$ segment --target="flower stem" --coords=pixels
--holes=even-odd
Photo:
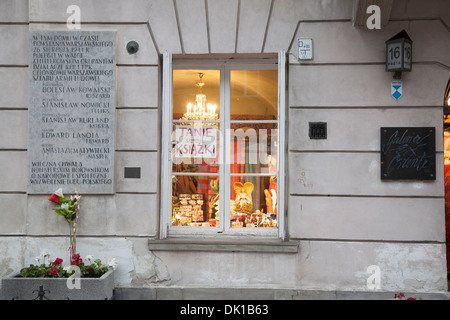
[[[72,252],[73,248],[71,248],[72,246],[72,228],[71,223],[72,222],[68,221],[69,229],[69,259],[71,266],[72,264]]]

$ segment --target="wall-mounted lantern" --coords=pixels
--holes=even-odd
[[[386,72],[394,72],[394,79],[401,79],[401,73],[404,71],[411,71],[412,67],[412,40],[404,29],[402,31],[386,41]]]

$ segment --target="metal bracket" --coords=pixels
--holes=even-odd
[[[45,297],[45,293],[47,292],[50,293],[50,290],[44,290],[42,284],[39,288],[39,290],[33,290],[32,294],[33,293],[37,292],[38,293],[37,297],[33,300],[42,300],[46,299],[47,300],[51,300],[47,297]]]

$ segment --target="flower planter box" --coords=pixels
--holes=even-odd
[[[113,299],[114,281],[114,271],[110,270],[99,278],[79,278],[80,282],[80,288],[69,289],[67,285],[67,278],[25,278],[19,277],[17,272],[12,273],[2,278],[2,282],[0,294],[0,300],[80,300],[108,300]]]

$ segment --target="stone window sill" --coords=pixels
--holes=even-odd
[[[183,238],[169,238],[167,239],[159,240],[149,239],[148,244],[149,251],[199,251],[222,252],[249,252],[272,253],[298,253],[299,241],[283,241],[279,239],[270,240],[262,239],[205,239]]]

